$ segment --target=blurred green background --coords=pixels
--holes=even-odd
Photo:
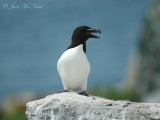
[[[38,9],[37,8],[27,9],[22,8],[16,9],[8,9],[4,8],[4,3],[12,4],[10,3],[29,3],[25,0],[21,1],[9,1],[2,0],[0,3],[1,6],[0,11],[1,18],[0,23],[3,29],[0,29],[0,33],[4,33],[0,37],[0,54],[1,58],[0,63],[0,82],[2,83],[0,86],[0,120],[28,120],[25,116],[25,104],[30,101],[42,98],[49,94],[52,94],[63,89],[60,79],[56,70],[56,63],[61,54],[65,49],[70,41],[68,41],[72,33],[73,29],[79,25],[87,25],[100,28],[102,30],[101,43],[98,45],[96,41],[90,41],[87,45],[87,55],[91,64],[91,72],[88,83],[88,93],[92,95],[104,97],[108,99],[119,100],[129,100],[133,102],[145,102],[160,103],[160,2],[157,0],[142,0],[128,1],[122,0],[94,1],[77,1],[77,3],[72,0],[67,2],[59,1],[37,1],[43,5],[43,7]],[[62,42],[61,39],[65,39],[65,43]],[[95,49],[95,45],[97,45],[97,50]],[[6,18],[14,18],[13,20]],[[15,44],[15,48],[11,49]],[[19,22],[14,22],[19,19]],[[30,3],[34,3],[32,0]],[[31,26],[27,28],[30,24]]]

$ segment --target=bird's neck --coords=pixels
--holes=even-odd
[[[80,45],[79,43],[79,45],[73,44],[72,44],[65,50],[69,50],[68,49],[76,47]],[[83,45],[83,50],[86,54],[86,43],[81,44]]]
[[[83,50],[86,54],[86,43],[84,43],[83,46]]]

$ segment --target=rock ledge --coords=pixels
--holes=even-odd
[[[126,101],[114,101],[98,97],[93,96],[91,97],[87,97],[79,95],[76,93],[59,93],[61,94],[56,94],[50,95],[45,98],[27,103],[26,106],[27,108],[26,113],[28,120],[114,120],[160,120],[160,104],[152,103],[138,103]],[[94,97],[95,99],[92,98]]]

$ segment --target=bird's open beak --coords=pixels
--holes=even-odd
[[[90,35],[91,38],[100,38],[100,37],[93,34],[91,33],[100,33],[101,35],[101,33],[100,29],[87,29],[87,34]]]

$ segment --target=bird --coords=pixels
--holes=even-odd
[[[80,92],[78,94],[86,96],[88,96],[88,94],[86,92],[87,86],[87,82],[90,71],[90,64],[87,58],[86,53],[86,43],[89,38],[101,38],[91,33],[101,33],[100,29],[94,29],[90,27],[86,26],[79,26],[73,31],[71,43],[67,49],[64,52],[59,59],[57,63],[57,69],[63,84],[64,91],[61,92],[78,91]]]

